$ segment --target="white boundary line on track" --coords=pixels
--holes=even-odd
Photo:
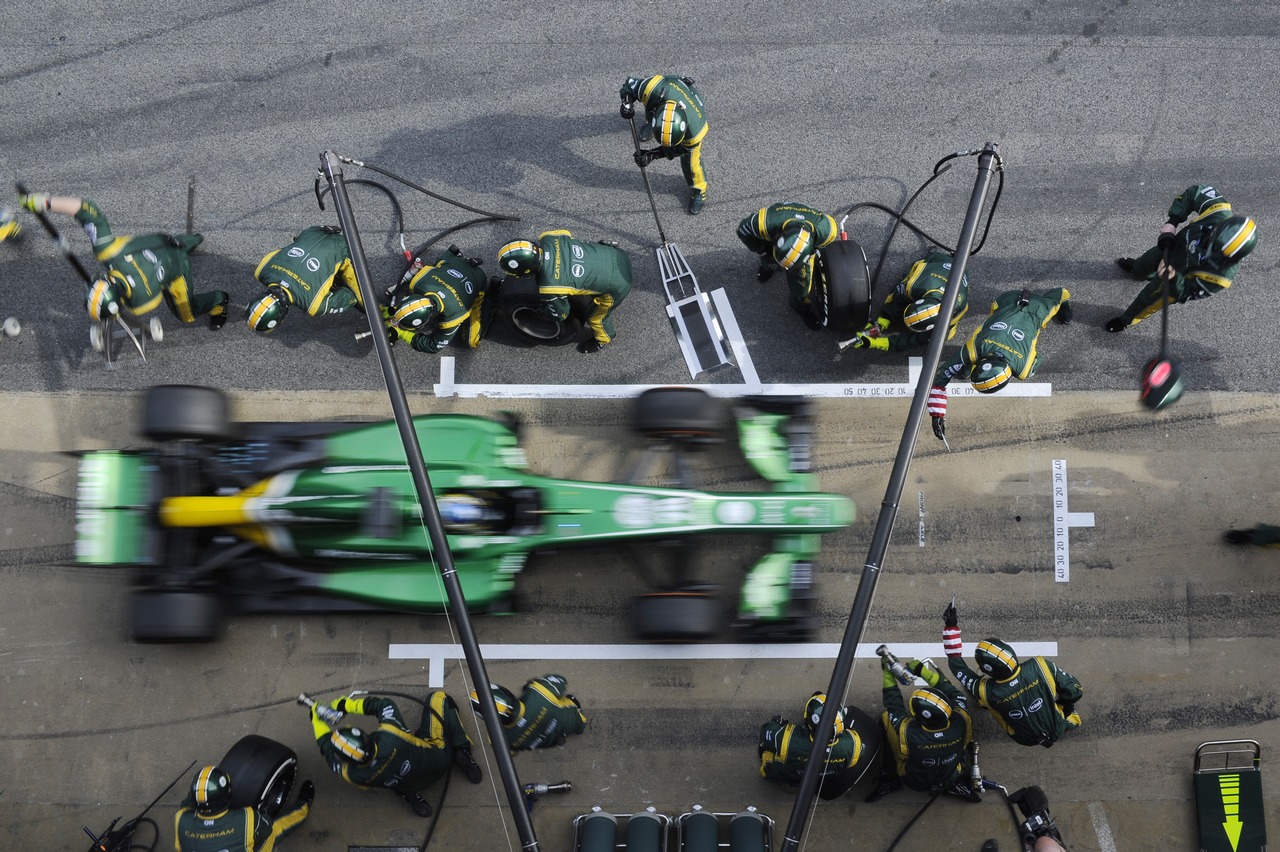
[[[839,643],[780,643],[776,644],[581,644],[481,644],[481,654],[488,661],[502,660],[571,661],[594,660],[642,660],[664,662],[683,660],[797,660],[810,659],[833,660],[839,651]],[[429,689],[443,688],[447,662],[465,658],[460,644],[400,644],[394,643],[389,646],[389,660],[427,660]],[[941,643],[894,643],[890,649],[901,658],[941,657],[944,653]],[[1059,645],[1055,642],[1018,642],[1014,648],[1021,657],[1038,656],[1052,657],[1057,655]],[[859,643],[855,657],[863,659],[876,659],[875,649],[880,643]],[[971,657],[977,643],[965,643],[964,652]]]
[[[1100,852],[1117,852],[1117,848],[1104,811],[1101,802],[1089,802],[1088,809],[1094,830],[1098,838]]]
[[[879,399],[911,399],[922,368],[922,357],[909,357],[908,377],[905,383],[815,383],[809,384],[761,383],[739,334],[730,333],[735,354],[745,381],[731,384],[712,383],[695,385],[713,396],[736,397],[751,394],[818,398]],[[440,379],[433,389],[435,397],[533,399],[631,398],[650,388],[669,385],[588,385],[470,384],[457,382],[455,357],[443,355],[440,359]],[[997,399],[1013,397],[1048,397],[1052,395],[1052,383],[1012,382],[997,394],[980,394],[967,383],[955,383],[947,391],[950,397]]]

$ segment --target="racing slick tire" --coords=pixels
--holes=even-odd
[[[227,437],[230,428],[229,403],[225,395],[216,389],[189,385],[162,385],[151,388],[145,396],[142,430],[143,436],[156,441],[187,440],[217,440]]]
[[[231,807],[253,807],[266,816],[273,818],[283,809],[295,781],[297,770],[297,756],[293,749],[278,742],[256,734],[250,734],[238,741],[217,765],[231,777]]]
[[[545,315],[541,298],[537,294],[513,293],[504,294],[498,310],[503,320],[524,342],[536,345],[561,346],[576,342],[581,334],[583,323],[576,309],[564,320],[555,320]]]
[[[725,619],[723,607],[715,595],[706,591],[687,590],[645,594],[635,597],[632,610],[632,629],[637,637],[649,641],[672,642],[696,642],[712,638],[720,631]]]
[[[871,307],[870,274],[865,252],[857,242],[852,240],[838,240],[818,251],[819,274],[816,282],[818,291],[814,303],[820,318],[824,320],[825,327],[843,335],[850,335],[864,328],[868,321]]]
[[[712,443],[722,440],[727,411],[721,401],[700,389],[691,387],[649,388],[636,398],[633,413],[633,425],[638,432],[649,437],[699,443]]]
[[[222,605],[217,595],[205,592],[144,589],[133,592],[131,603],[131,636],[134,641],[142,643],[193,643],[214,641],[220,635],[222,626]]]

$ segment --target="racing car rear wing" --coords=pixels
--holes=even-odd
[[[77,563],[93,565],[141,564],[149,561],[149,530],[147,514],[151,491],[149,463],[144,455],[122,451],[93,451],[83,455],[79,463],[75,523],[75,551]]]

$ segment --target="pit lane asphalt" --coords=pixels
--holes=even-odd
[[[1078,323],[1045,332],[1041,379],[1071,400],[1003,402],[995,424],[985,403],[955,404],[952,456],[928,505],[942,527],[921,554],[895,538],[901,574],[883,584],[869,638],[930,641],[939,604],[959,582],[973,622],[1063,644],[1062,662],[1091,689],[1085,732],[1049,752],[1013,750],[987,725],[983,764],[992,776],[1045,783],[1073,848],[1097,848],[1087,804],[1100,801],[1121,849],[1190,843],[1189,754],[1199,740],[1242,735],[1275,742],[1273,594],[1268,553],[1223,551],[1214,539],[1224,526],[1273,519],[1271,395],[1277,388],[1268,282],[1280,258],[1267,228],[1278,199],[1273,168],[1276,7],[1213,2],[1180,9],[1124,3],[892,3],[869,9],[819,2],[792,14],[762,3],[602,4],[521,11],[499,4],[434,4],[428,14],[393,4],[183,2],[104,10],[84,4],[29,8],[7,20],[0,74],[9,107],[0,114],[0,161],[8,178],[101,202],[119,233],[182,229],[188,178],[196,177],[195,225],[208,239],[196,262],[197,287],[225,287],[243,307],[257,260],[310,223],[333,221],[310,197],[318,151],[327,148],[381,165],[469,204],[521,215],[518,226],[475,228],[457,242],[489,260],[505,238],[566,226],[585,239],[618,238],[635,261],[637,286],[618,315],[620,338],[599,356],[517,348],[502,337],[458,358],[471,382],[627,384],[686,380],[661,307],[652,218],[616,110],[616,88],[627,74],[670,69],[696,77],[712,114],[706,157],[713,193],[702,217],[687,218],[676,164],[652,169],[663,222],[708,289],[725,286],[764,381],[902,381],[900,356],[835,353],[831,337],[810,333],[784,309],[780,282],[758,285],[732,231],[741,215],[789,196],[833,211],[865,200],[898,205],[948,152],[999,140],[1009,174],[990,241],[970,263],[974,304],[965,333],[994,294],[1011,287],[1070,287]],[[311,775],[321,773],[291,695],[305,689],[421,684],[421,669],[384,660],[391,637],[444,630],[435,618],[250,620],[210,649],[145,649],[121,641],[122,575],[56,566],[69,554],[71,481],[61,450],[130,442],[130,394],[93,394],[189,380],[242,391],[269,416],[299,416],[308,404],[381,412],[380,378],[353,316],[291,320],[271,339],[250,336],[238,311],[218,335],[165,320],[169,335],[145,369],[131,362],[108,374],[89,348],[72,272],[30,219],[25,243],[0,246],[1,313],[22,319],[24,334],[0,341],[0,390],[6,392],[4,698],[12,757],[0,766],[5,836],[34,848],[80,848],[79,822],[98,828],[145,805],[190,758],[214,759],[241,734],[256,731],[296,744]],[[732,809],[754,801],[785,824],[790,804],[751,775],[753,726],[777,712],[794,715],[828,670],[824,664],[574,666],[564,672],[594,710],[593,743],[519,759],[524,780],[575,780],[572,800],[545,800],[535,813],[545,848],[563,848],[568,818],[598,800],[621,810],[655,801],[678,810],[697,800]],[[1205,180],[1261,222],[1262,242],[1230,292],[1172,313],[1173,350],[1186,362],[1191,396],[1168,415],[1149,419],[1132,404],[1139,366],[1157,350],[1158,323],[1107,336],[1098,327],[1134,295],[1109,260],[1148,246],[1174,194]],[[824,406],[820,434],[840,451],[824,467],[824,487],[853,492],[869,525],[905,406]],[[531,593],[545,604],[572,593],[581,606],[488,625],[503,642],[581,635],[614,642],[633,581],[623,574],[597,590],[537,571]],[[1073,582],[1065,590],[1026,566],[1046,558],[1045,536],[1007,518],[1012,509],[1049,500],[1041,482],[1059,452],[1071,462],[1073,510],[1099,512],[1099,530],[1072,532]],[[411,842],[414,829],[396,803],[356,795],[324,777],[306,846]],[[811,848],[882,848],[917,805],[911,798],[867,808],[848,799],[819,814]],[[623,410],[615,403],[503,403],[531,409],[533,423],[608,447]],[[497,809],[485,788],[454,784],[438,842],[492,846]],[[824,638],[835,639],[865,551],[864,525],[843,536],[823,570]],[[911,218],[953,242],[975,173],[968,158],[918,201]],[[366,247],[383,279],[396,273],[385,201],[354,187]],[[939,835],[971,849],[1008,822],[1000,808],[947,805]],[[470,215],[402,191],[411,242]],[[921,247],[905,234],[896,240],[877,289],[877,301]],[[849,223],[876,263],[888,218],[866,211]],[[573,475],[584,457],[574,439],[545,447],[545,469]],[[436,381],[436,360],[399,352],[401,371],[417,391]],[[860,665],[852,698],[874,708],[875,674]],[[493,669],[505,681],[539,672],[506,663]],[[86,242],[65,218],[58,223],[86,260]],[[930,836],[922,825],[900,848],[923,848]],[[1075,499],[1096,489],[1106,508]],[[424,411],[467,406],[420,400]],[[1268,814],[1274,825],[1276,800],[1268,774]]]

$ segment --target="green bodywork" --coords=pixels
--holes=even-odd
[[[765,414],[739,421],[740,441],[750,464],[773,488],[765,492],[707,492],[693,489],[562,480],[531,474],[515,433],[506,423],[460,414],[415,417],[415,425],[468,606],[493,609],[509,599],[528,554],[537,550],[712,533],[754,533],[774,536],[774,548],[750,573],[742,595],[742,609],[757,618],[782,617],[795,565],[811,561],[819,549],[819,534],[839,530],[854,521],[854,504],[845,496],[816,492],[816,475],[789,472],[789,445],[780,428],[787,418]],[[399,609],[439,611],[446,599],[394,422],[380,422],[326,435],[321,461],[280,471],[232,494],[160,495],[160,459],[154,452],[93,451],[82,456],[77,504],[77,562],[89,564],[152,564],[149,530],[217,528],[256,545],[279,562],[311,571],[310,589]]]

